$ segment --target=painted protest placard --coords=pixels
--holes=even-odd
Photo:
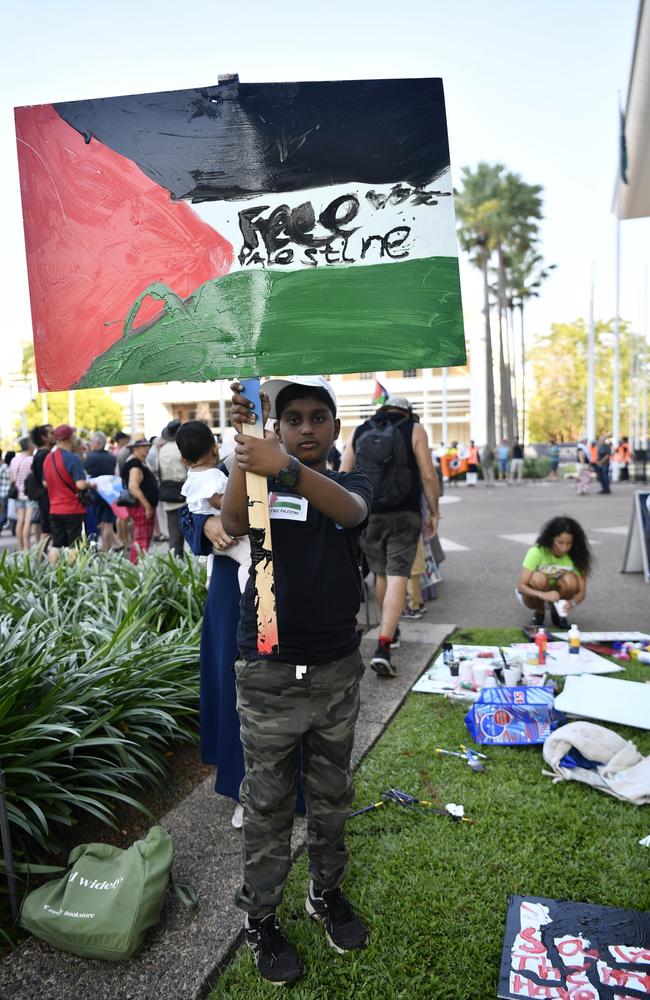
[[[534,997],[603,1000],[650,996],[650,915],[646,912],[543,897],[512,895],[509,899],[497,996],[503,1000]]]
[[[432,79],[246,84],[233,77],[204,88],[16,108],[15,116],[38,384],[46,390],[172,380],[200,381],[232,376],[303,374],[465,364],[465,356],[449,153],[442,80]]]

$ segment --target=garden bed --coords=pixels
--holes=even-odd
[[[148,814],[169,809],[171,789],[177,801],[205,774],[198,757],[199,642],[205,587],[195,561],[149,555],[135,567],[126,561],[82,551],[51,569],[37,551],[17,556],[0,555],[0,763],[5,773],[7,809],[18,873],[34,872],[63,858],[70,846],[94,831],[111,841],[110,824],[124,830],[128,843],[153,822]],[[170,761],[176,765],[174,783],[167,781]]]

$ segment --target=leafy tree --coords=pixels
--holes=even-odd
[[[78,428],[88,431],[100,430],[110,436],[122,427],[123,419],[122,407],[116,402],[102,389],[87,389],[75,391],[75,423]],[[68,422],[68,392],[47,392],[48,421],[54,426]],[[39,394],[27,407],[27,420],[29,428],[42,422],[41,394]]]
[[[29,379],[35,372],[35,362],[34,347],[32,342],[23,342],[23,347],[21,365],[21,372],[25,379]]]
[[[574,441],[585,435],[588,369],[587,362],[588,330],[583,318],[569,324],[553,324],[549,333],[538,338],[535,346],[529,355],[529,362],[532,367],[535,389],[531,402],[528,419],[530,440],[540,442],[556,437],[561,440]],[[599,321],[595,326],[595,401],[596,429],[598,434],[611,434],[613,414],[613,321]],[[630,347],[629,324],[622,322],[620,343],[621,373],[628,369]],[[621,385],[621,426],[630,418],[628,396]]]

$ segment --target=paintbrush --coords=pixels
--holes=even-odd
[[[451,751],[440,748],[435,748],[435,753],[437,754],[458,757],[466,761],[472,770],[476,772],[485,771],[485,767],[474,754],[475,753],[462,745],[460,749],[464,752]],[[480,756],[486,759],[484,754]]]
[[[469,765],[474,772],[481,772],[485,771],[485,767],[478,758],[481,757],[486,760],[485,755],[484,755],[474,751],[464,745],[460,744],[460,748],[466,758]]]

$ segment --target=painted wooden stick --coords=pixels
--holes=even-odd
[[[278,651],[278,635],[273,570],[273,557],[269,511],[267,478],[251,473],[246,473],[251,550],[255,579],[257,626],[257,644],[258,652],[267,654]],[[262,438],[264,434],[264,425],[260,397],[260,381],[256,378],[240,379],[244,396],[255,404],[256,424],[243,424],[243,433]]]

